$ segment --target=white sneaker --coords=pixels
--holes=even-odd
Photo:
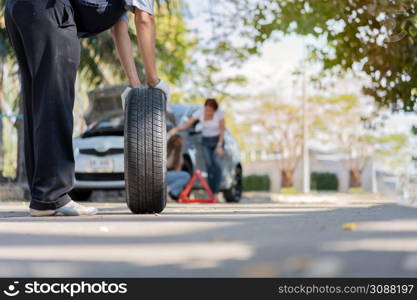
[[[97,214],[98,210],[96,209],[97,208],[84,206],[72,200],[70,202],[63,206],[57,209],[53,210],[42,210],[30,209],[30,214],[32,217],[55,216],[91,216]]]

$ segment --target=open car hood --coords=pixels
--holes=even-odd
[[[84,117],[88,126],[95,122],[106,118],[112,116],[119,114],[117,113],[123,114],[123,110],[122,106],[121,95],[127,86],[128,85],[114,85],[95,89],[88,92],[89,105]]]
[[[98,121],[112,117],[118,115],[123,115],[123,110],[122,106],[121,95],[128,85],[124,84],[122,85],[114,85],[98,88],[94,90],[89,91],[88,94],[89,104],[87,112],[83,115],[88,126]],[[170,129],[176,125],[175,117],[169,104],[167,107],[167,124]]]

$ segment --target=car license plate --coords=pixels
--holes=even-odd
[[[104,158],[95,158],[90,160],[90,166],[92,171],[94,172],[105,173],[109,173],[113,172],[113,161],[112,159]]]

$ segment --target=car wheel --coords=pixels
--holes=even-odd
[[[69,195],[73,200],[78,201],[88,201],[92,194],[92,190],[72,190],[69,194]]]
[[[162,212],[166,205],[166,96],[160,90],[149,88],[141,88],[137,89],[132,89],[127,98],[125,106],[125,138],[124,142],[125,150],[125,172],[126,198],[127,204],[131,211],[136,214],[157,213]]]
[[[229,189],[223,191],[224,199],[225,197],[226,202],[231,203],[236,203],[240,202],[242,194],[242,167],[238,166],[235,171],[235,176],[232,185]]]

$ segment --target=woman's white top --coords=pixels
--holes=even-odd
[[[133,10],[135,7],[152,15],[154,14],[154,0],[125,0],[126,5],[128,10]],[[128,16],[129,15],[125,14],[122,19],[127,22],[128,22]]]
[[[194,118],[199,120],[202,125],[203,129],[202,130],[202,136],[205,137],[212,137],[219,136],[221,132],[220,123],[220,121],[224,119],[224,112],[219,109],[215,112],[213,118],[210,120],[204,120],[204,107],[195,112],[192,116]]]

